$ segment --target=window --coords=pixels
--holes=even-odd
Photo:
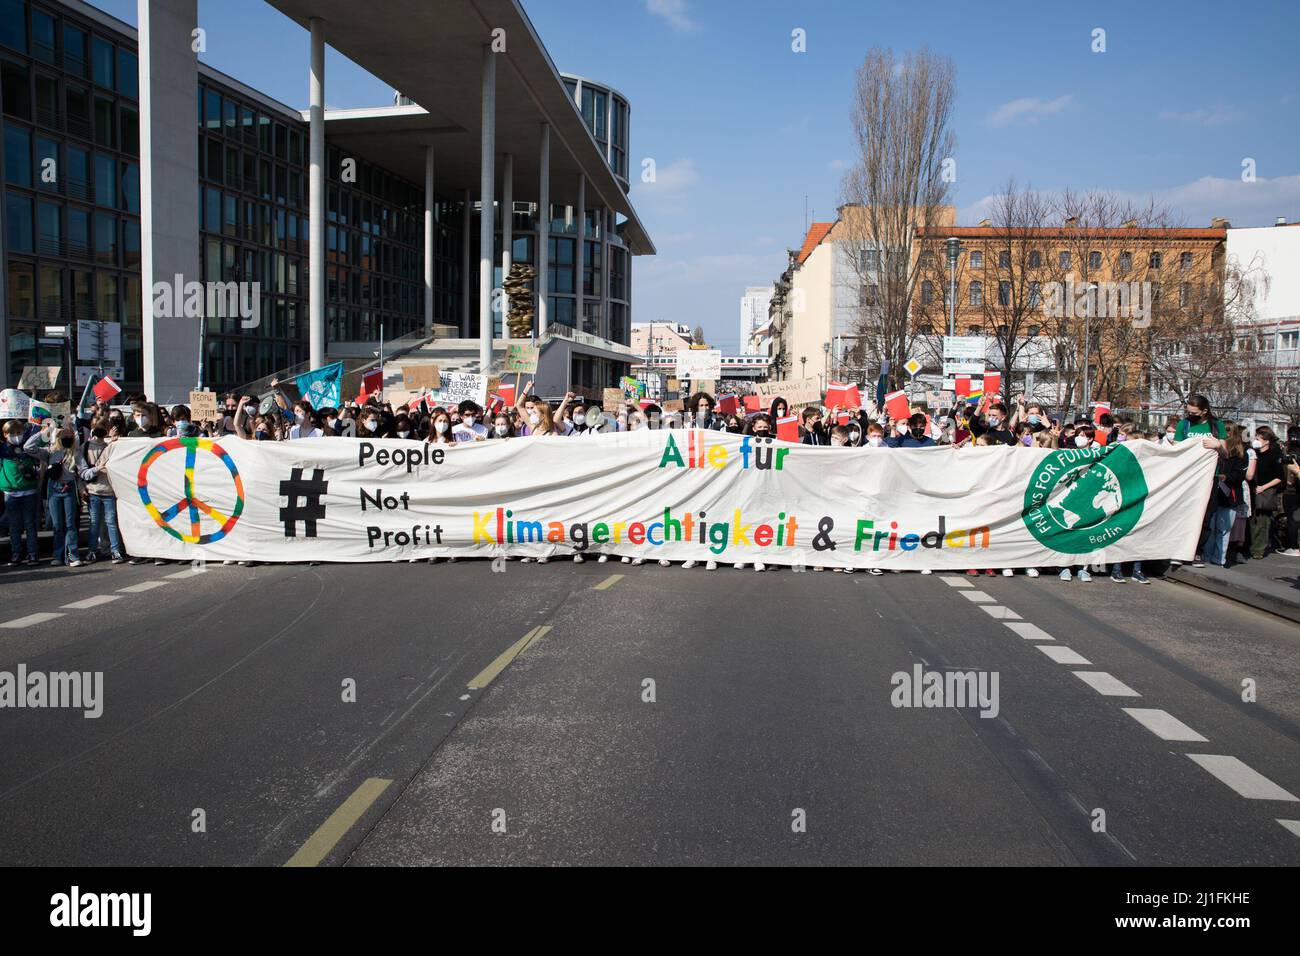
[[[4,133],[4,157],[6,182],[29,188],[32,184],[31,134],[26,129],[7,123]]]
[[[37,124],[53,129],[57,129],[61,127],[59,106],[58,85],[56,78],[37,72],[35,80],[35,117]]]
[[[1069,270],[1071,267],[1071,253],[1067,251],[1060,251],[1058,259],[1060,270]]]
[[[998,265],[999,269],[1009,269],[1011,265],[1011,255],[1009,250],[1000,250],[998,257]]]
[[[1124,251],[1120,253],[1118,261],[1118,271],[1121,273],[1126,273],[1130,271],[1132,267],[1132,253],[1128,251]]]
[[[1008,281],[1000,281],[998,285],[998,305],[1005,307],[1011,305],[1011,283]]]
[[[8,60],[0,60],[0,95],[3,99],[5,114],[30,121],[32,117],[32,108],[29,84],[29,72],[25,64],[21,64]]]
[[[118,247],[117,227],[118,221],[116,217],[105,213],[96,213],[94,219],[95,241],[95,258],[99,264],[107,266],[116,266],[118,261],[117,257]]]
[[[27,52],[26,37],[26,19],[24,15],[24,4],[19,0],[0,0],[0,43],[23,53]]]
[[[96,276],[96,308],[97,318],[102,321],[120,321],[119,308],[118,280],[115,274],[100,271]]]
[[[877,305],[879,294],[879,286],[876,284],[865,284],[860,287],[859,305],[863,308],[871,308]]]
[[[1149,268],[1152,269],[1159,270],[1162,266],[1162,254],[1159,252],[1151,252],[1149,258]]]
[[[95,35],[92,39],[92,78],[97,85],[109,89],[114,89],[115,57],[115,50],[112,43]]]
[[[64,69],[68,72],[84,78],[88,72],[88,37],[85,32],[70,24],[65,21],[63,35]]]
[[[139,223],[133,220],[124,220],[123,225],[124,229],[123,244],[124,256],[123,265],[128,268],[139,269],[141,262],[141,246],[140,227]]]
[[[98,205],[112,208],[116,208],[118,204],[117,177],[117,162],[113,157],[97,153],[94,158],[95,174],[95,198]]]
[[[135,54],[125,49],[119,49],[117,63],[117,90],[124,96],[138,100],[138,60]]]
[[[1179,303],[1180,307],[1185,307],[1190,304],[1191,296],[1191,283],[1182,282],[1179,287]]]
[[[1300,347],[1300,330],[1287,330],[1279,333],[1278,340],[1278,350],[1295,350]]]
[[[967,335],[973,337],[982,335],[982,327],[978,325],[969,325],[967,331]]]
[[[1191,252],[1183,252],[1180,256],[1180,268],[1181,272],[1186,273],[1191,269],[1193,257]]]
[[[95,141],[97,145],[111,149],[117,149],[116,110],[114,100],[106,98],[95,96]]]
[[[1029,255],[1028,260],[1028,264],[1030,268],[1040,268],[1042,265],[1042,256],[1040,251],[1036,250],[1032,250]]]
[[[1041,303],[1041,283],[1036,281],[1029,283],[1029,304],[1030,308],[1038,308]],[[1032,331],[1030,335],[1036,335],[1037,331]]]
[[[68,253],[71,257],[84,259],[89,258],[91,253],[90,240],[90,214],[81,208],[69,207],[68,214]]]
[[[969,285],[969,306],[981,306],[983,301],[982,296],[982,283],[978,281],[972,281]]]
[[[56,203],[43,201],[38,203],[37,216],[37,251],[42,255],[61,256],[63,251],[62,240],[62,207]]]
[[[50,64],[56,64],[56,31],[55,20],[53,16],[38,9],[32,9],[31,14],[32,42],[32,55],[36,58]],[[4,14],[0,14],[2,20]]]
[[[33,218],[32,199],[12,193],[6,196],[6,247],[9,252],[33,252]]]
[[[978,269],[983,268],[983,252],[980,250],[972,250],[970,254],[970,265],[972,269]]]
[[[88,141],[91,137],[91,98],[85,88],[72,84],[65,84],[65,109],[68,133]]]
[[[42,264],[39,269],[39,317],[41,321],[55,322],[65,318],[63,306],[63,269],[56,266]]]
[[[924,305],[932,304],[934,296],[934,289],[933,282],[929,280],[922,281],[921,294],[921,303]]]
[[[1090,270],[1100,269],[1102,262],[1102,254],[1098,251],[1090,251],[1088,258],[1088,266]]]
[[[132,109],[124,107],[120,109],[121,132],[121,150],[128,155],[139,156],[139,120],[138,113]]]
[[[206,89],[204,99],[204,125],[207,130],[216,132],[220,130],[222,119],[222,103],[221,96],[216,90]]]
[[[860,270],[866,272],[878,272],[880,269],[880,249],[865,249],[860,251]]]
[[[1027,330],[1028,336],[1033,337],[1037,337],[1041,331],[1041,327],[1038,325],[1029,325]]]

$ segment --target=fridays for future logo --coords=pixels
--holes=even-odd
[[[1141,466],[1134,454],[1122,444],[1084,449],[1062,449],[1046,456],[1032,475],[1025,493],[1022,515],[1026,525],[1041,544],[1060,553],[1085,554],[1106,547],[1130,532],[1141,518],[1148,489]]]

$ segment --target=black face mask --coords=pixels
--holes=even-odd
[[[1187,417],[1190,422],[1197,423],[1201,421],[1204,416],[1200,413],[1189,413]]]
[[[925,429],[922,427],[915,427],[910,429],[910,433],[913,438],[917,440],[920,440],[925,437]]]
[[[756,437],[770,437],[770,432],[765,429],[755,429],[752,434]]]

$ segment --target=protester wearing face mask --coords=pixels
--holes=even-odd
[[[1225,424],[1214,416],[1208,399],[1202,395],[1192,395],[1186,400],[1186,416],[1175,428],[1175,441],[1180,442],[1192,437],[1210,437],[1221,441],[1227,437]]]
[[[382,420],[379,412],[374,409],[367,409],[361,416],[360,421],[362,430],[358,433],[360,437],[367,438],[381,437],[381,430]]]
[[[157,408],[149,402],[135,402],[132,408],[132,414],[134,426],[127,436],[132,438],[143,437],[153,438],[162,437],[163,433],[159,424],[159,417]]]
[[[873,422],[867,427],[865,446],[873,448],[889,447],[887,444],[883,427],[879,424]]]
[[[1023,424],[1028,426],[1032,433],[1036,434],[1049,428],[1050,422],[1042,405],[1037,402],[1027,402],[1023,394],[1017,401],[1017,407],[1010,424],[1014,427]]]
[[[1161,443],[1168,446],[1176,445],[1177,441],[1177,434],[1178,422],[1171,420],[1166,424],[1161,439]]]
[[[430,429],[426,440],[431,444],[448,445],[456,444],[451,433],[453,427],[450,416],[445,409],[437,408],[434,412],[431,422]]]
[[[924,413],[916,412],[900,423],[906,426],[905,430],[898,431],[896,435],[886,440],[886,444],[894,448],[908,448],[933,447],[936,442],[927,434],[927,419]]]
[[[302,438],[317,438],[325,436],[324,423],[320,415],[307,400],[302,400],[294,405],[294,423],[288,428],[288,436],[290,440],[296,440]]]
[[[701,391],[690,396],[687,405],[687,410],[689,414],[689,427],[721,430],[724,426],[723,420],[714,416],[713,411],[717,404],[712,395]]]
[[[455,441],[462,442],[485,441],[488,436],[488,428],[481,423],[482,410],[475,402],[467,400],[460,403],[458,409],[460,416],[460,421],[453,427],[452,434]]]
[[[79,567],[77,507],[78,500],[77,447],[75,431],[69,428],[59,429],[51,419],[48,424],[29,438],[22,449],[45,464],[48,508],[53,530],[53,566]]]
[[[969,427],[972,434],[977,437],[983,435],[988,437],[990,444],[1016,445],[1016,437],[1009,427],[1006,405],[999,401],[993,401],[986,404],[983,419],[978,415],[972,416]]]
[[[830,444],[828,432],[823,425],[822,412],[820,408],[813,406],[809,406],[804,408],[801,414],[800,443],[817,446],[825,446]],[[772,422],[779,421],[773,417]]]
[[[38,564],[38,534],[41,508],[39,495],[40,459],[24,451],[26,426],[19,420],[10,420],[5,423],[3,433],[4,441],[0,448],[0,490],[3,494],[11,546],[9,567],[17,567],[23,563],[23,536],[26,535],[26,564]]]
[[[500,440],[508,439],[514,436],[509,416],[503,412],[495,415],[492,420],[492,427],[490,431],[490,438]]]
[[[1269,550],[1279,550],[1282,546],[1277,526],[1277,516],[1281,503],[1281,493],[1285,485],[1286,476],[1282,453],[1276,433],[1266,425],[1256,429],[1252,446],[1257,456],[1254,474],[1253,516],[1250,520],[1250,546],[1251,558],[1261,560]]]
[[[86,493],[90,520],[88,545],[86,555],[87,563],[98,561],[102,535],[107,535],[112,563],[119,564],[125,562],[124,551],[117,524],[116,499],[108,478],[107,465],[110,447],[113,441],[108,435],[108,421],[106,417],[97,419],[92,423],[90,439],[82,446],[77,462]]]

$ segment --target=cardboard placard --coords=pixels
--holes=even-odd
[[[665,413],[680,413],[684,411],[684,402],[681,400],[669,400],[664,403],[662,407]]]
[[[819,403],[822,397],[819,378],[813,377],[803,379],[756,383],[753,387],[753,394],[764,399],[763,405],[768,405],[772,399],[783,397],[792,405]]]
[[[508,346],[505,368],[506,373],[515,373],[536,374],[540,352],[540,347],[512,344]]]
[[[189,405],[192,422],[213,421],[218,419],[216,393],[207,390],[189,392]]]
[[[28,391],[34,391],[51,390],[55,389],[62,369],[58,366],[28,366],[23,369],[17,388]]]
[[[441,387],[430,396],[438,403],[449,408],[469,399],[482,407],[486,403],[487,391],[487,379],[481,375],[469,373],[448,373],[441,374]]]
[[[415,392],[424,389],[437,389],[441,387],[439,365],[414,365],[412,366],[401,366],[404,387],[409,391]]]
[[[622,388],[604,388],[602,398],[602,407],[605,412],[613,414],[618,412],[621,408],[624,402],[624,394]]]

